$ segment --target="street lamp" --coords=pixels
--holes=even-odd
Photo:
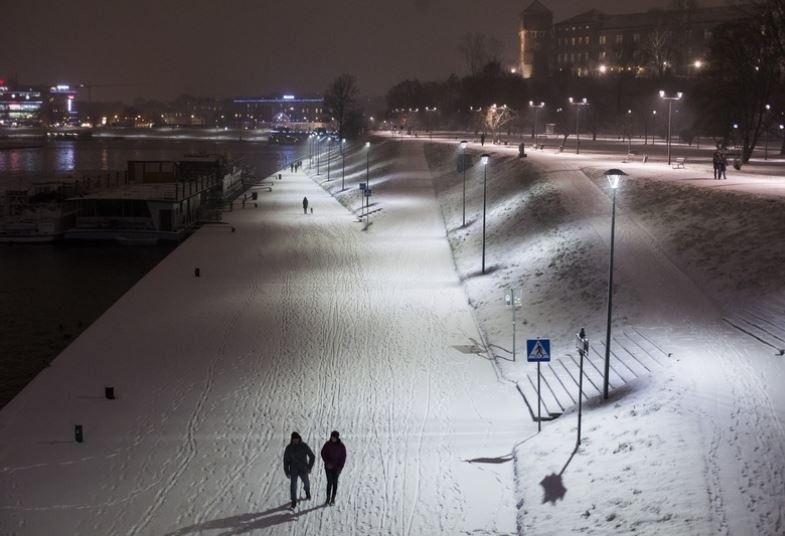
[[[370,145],[371,147],[370,141],[366,141],[364,146],[366,151],[366,192],[364,192],[366,200],[366,226],[368,225],[369,219],[369,203],[370,199],[368,195],[368,190],[370,190],[369,167],[369,161]]]
[[[486,240],[486,207],[487,185],[487,165],[488,165],[490,156],[484,153],[481,157],[481,162],[483,166],[484,173],[483,188],[483,229],[482,252],[482,274],[485,274],[485,268],[486,248],[485,244]]]
[[[535,104],[533,101],[529,101],[529,106],[535,110],[535,116],[533,129],[532,136],[535,140],[535,148],[537,144],[537,136],[538,114],[539,110],[545,106],[545,102],[540,102],[539,104]]]
[[[603,398],[608,400],[609,376],[610,351],[611,335],[612,302],[613,290],[613,273],[614,251],[615,229],[616,191],[617,190],[621,177],[627,174],[620,169],[609,169],[604,174],[608,179],[612,192],[612,211],[611,234],[611,242],[609,268],[608,299],[607,329],[606,334],[604,373]]]
[[[668,96],[664,90],[660,90],[659,93],[660,98],[668,101],[668,134],[667,143],[668,165],[671,165],[671,146],[672,106],[673,101],[678,101],[683,97],[683,93],[680,91],[675,94],[675,96]]]
[[[462,226],[465,227],[466,225],[466,170],[467,166],[466,155],[466,150],[468,143],[465,139],[460,142],[460,146],[462,150],[462,158],[461,163],[463,170],[463,221]]]
[[[768,113],[772,107],[768,104],[766,104],[765,107],[766,112],[765,113],[764,122],[763,120],[764,126],[765,141],[764,146],[764,160],[767,160],[768,146],[768,132],[769,128],[768,121]]]
[[[320,171],[321,149],[321,137],[317,135],[316,140],[316,148],[317,170],[317,176],[320,175]]]
[[[628,154],[632,153],[631,152],[631,139],[630,124],[630,119],[632,112],[631,108],[630,110],[629,108],[625,117],[626,121],[625,122],[625,128],[627,136],[628,142]]]
[[[327,181],[330,181],[330,169],[331,149],[331,144],[332,140],[331,136],[326,138],[327,152]]]
[[[340,144],[341,149],[342,167],[342,171],[341,175],[342,181],[342,192],[345,188],[344,184],[345,174],[345,150],[346,138],[341,139],[341,146]]]
[[[580,113],[581,107],[589,105],[586,97],[581,100],[574,100],[571,96],[568,102],[572,105],[576,106],[576,136],[577,140],[576,147],[576,154],[580,154],[580,134],[579,125]]]

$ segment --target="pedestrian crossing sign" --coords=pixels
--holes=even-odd
[[[541,339],[527,339],[527,362],[550,362],[550,339]]]

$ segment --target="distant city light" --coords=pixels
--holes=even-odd
[[[599,68],[600,73],[606,73],[607,70],[607,66],[603,64],[604,65],[600,65]]]
[[[283,95],[282,99],[283,98],[285,100],[291,100],[295,99],[295,97],[294,95],[286,94],[288,95]]]

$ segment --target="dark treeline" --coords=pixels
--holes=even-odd
[[[537,113],[537,132],[549,131],[566,137],[574,134],[579,112],[581,133],[643,138],[667,136],[668,101],[659,96],[660,90],[671,96],[681,92],[684,98],[673,102],[672,125],[673,137],[692,144],[699,136],[706,143],[738,147],[742,161],[747,162],[754,148],[766,138],[784,148],[785,98],[783,91],[783,74],[785,65],[785,0],[768,0],[740,8],[740,18],[716,28],[711,37],[708,56],[701,69],[646,69],[646,76],[640,76],[635,69],[609,71],[579,78],[563,70],[525,80],[493,58],[480,69],[474,66],[471,74],[461,77],[454,74],[440,81],[405,80],[392,87],[386,95],[386,120],[395,128],[424,131],[442,129],[484,132],[492,136],[503,134],[533,135],[535,121],[534,104],[544,103]],[[640,51],[623,50],[624,54],[636,56],[644,64],[650,44],[642,43]],[[577,103],[587,99],[588,106],[571,105],[570,96]],[[675,32],[663,32],[663,36],[679,37]],[[660,42],[659,55],[667,43]]]

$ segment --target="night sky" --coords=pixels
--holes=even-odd
[[[182,93],[222,97],[284,92],[321,92],[331,79],[344,71],[356,75],[362,94],[382,95],[395,83],[406,78],[441,79],[453,72],[464,75],[466,68],[456,49],[460,36],[468,32],[491,34],[503,41],[505,62],[513,64],[517,47],[517,15],[531,0],[70,0],[19,0],[3,2],[4,29],[0,34],[0,79],[16,76],[21,83],[86,82],[105,85],[92,90],[94,100],[131,100],[136,96],[170,99]],[[668,4],[667,0],[541,0],[555,12],[555,21],[595,8],[618,14]],[[720,1],[704,1],[702,5],[720,5]]]

